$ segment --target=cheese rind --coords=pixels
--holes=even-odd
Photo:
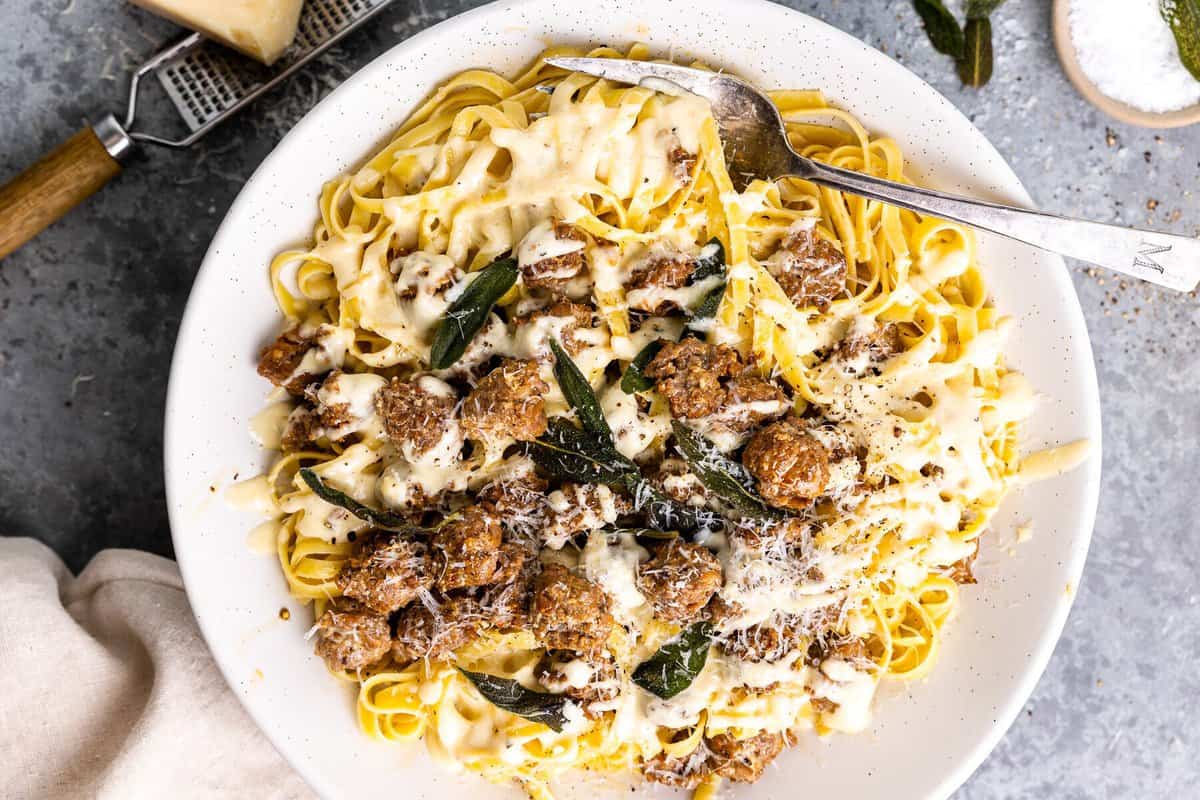
[[[136,5],[203,34],[269,65],[279,57],[295,38],[303,0],[130,0]]]

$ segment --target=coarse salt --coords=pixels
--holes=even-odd
[[[1101,92],[1113,99],[1147,112],[1162,113],[1200,103],[1200,83],[1181,62],[1174,36],[1159,11],[1159,0],[1071,0],[1069,16],[1071,36],[1082,70]]]

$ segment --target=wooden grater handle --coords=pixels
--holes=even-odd
[[[27,242],[105,185],[121,171],[121,165],[108,151],[92,127],[86,127],[0,188],[0,259],[4,258]]]

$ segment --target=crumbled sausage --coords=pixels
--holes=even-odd
[[[658,464],[651,479],[656,487],[677,503],[694,508],[705,507],[710,496],[710,492],[690,469],[685,460],[677,458],[667,458]]]
[[[759,492],[768,503],[783,508],[803,510],[825,492],[830,480],[830,452],[821,441],[797,418],[787,418],[763,428],[752,437],[743,454],[743,464],[756,479]]]
[[[579,331],[593,328],[595,321],[594,311],[589,305],[564,300],[558,300],[546,308],[541,309],[515,319],[515,335],[519,341],[526,331],[531,331],[535,335],[546,335],[535,327],[539,320],[551,318],[562,320],[554,323],[552,329],[554,336],[570,355],[575,355],[586,346],[585,338],[578,335]],[[543,352],[549,354],[549,345],[540,343],[535,349],[540,357]]]
[[[391,441],[408,448],[414,458],[419,458],[437,444],[445,433],[446,427],[456,404],[456,398],[450,393],[434,393],[419,380],[407,382],[394,377],[375,397],[376,408],[383,422],[384,429]]]
[[[483,377],[465,401],[462,413],[462,427],[468,437],[478,439],[501,439],[510,437],[522,441],[533,440],[545,432],[547,425],[543,398],[550,386],[540,377],[536,362],[509,359]]]
[[[510,527],[523,528],[523,525],[513,523],[522,519],[534,517],[543,509],[546,501],[545,494],[549,484],[533,472],[510,480],[499,480],[482,487],[476,497],[476,502],[487,507]]]
[[[840,362],[851,372],[855,374],[863,371],[872,365],[879,365],[904,350],[904,345],[899,326],[893,323],[884,323],[873,328],[865,333],[853,333],[842,340],[834,351],[834,358]]]
[[[766,766],[782,751],[785,743],[782,734],[764,731],[748,738],[736,739],[728,734],[721,734],[707,739],[706,743],[711,754],[710,763],[715,773],[734,781],[750,783],[758,780]]]
[[[592,719],[609,709],[609,705],[620,693],[619,670],[613,657],[605,652],[592,657],[579,658],[574,652],[552,652],[538,666],[538,682],[550,692],[567,695],[578,702],[587,716]],[[577,676],[570,674],[578,661],[583,661],[589,671],[586,681],[580,682]]]
[[[541,532],[541,538],[544,544],[552,549],[559,549],[573,536],[615,523],[621,517],[633,513],[633,505],[628,499],[604,485],[566,483],[547,497],[546,521]]]
[[[307,385],[318,376],[307,374],[293,375],[303,360],[305,355],[314,345],[310,339],[302,336],[298,326],[286,331],[262,351],[257,369],[259,375],[270,380],[273,384],[284,387],[291,395],[302,396]]]
[[[314,445],[322,433],[319,415],[311,408],[305,405],[301,405],[294,409],[288,416],[281,438],[281,446],[283,451],[288,452],[303,450]]]
[[[484,585],[492,581],[497,569],[502,532],[499,520],[482,506],[474,505],[466,507],[458,516],[450,518],[439,527],[432,542],[442,556],[442,569],[436,580],[438,588],[444,591],[460,588]]]
[[[967,585],[977,584],[977,580],[973,573],[973,567],[978,555],[978,545],[976,549],[969,555],[963,558],[951,565],[947,573],[950,578],[958,584]]]
[[[774,382],[749,373],[744,373],[728,381],[725,387],[725,396],[718,414],[724,424],[736,431],[749,431],[767,421],[775,419],[786,414],[790,406],[790,401],[786,393]]]
[[[689,419],[702,417],[715,413],[726,397],[721,381],[741,372],[742,363],[737,351],[727,346],[709,344],[691,336],[678,343],[667,343],[646,367],[645,374],[656,382],[658,391],[667,398],[672,416]]]
[[[395,638],[391,647],[392,658],[399,664],[407,664],[420,659],[438,660],[447,658],[455,651],[475,640],[486,625],[486,616],[476,599],[469,597],[443,597],[433,597],[429,605],[424,602],[413,603],[404,608],[397,617]]]
[[[420,590],[429,588],[433,582],[433,566],[427,546],[422,542],[407,539],[396,534],[387,533],[374,536],[363,542],[335,580],[345,596],[359,601],[377,613],[386,614],[398,609],[414,600]]]
[[[676,144],[668,153],[668,160],[672,167],[675,176],[680,183],[688,183],[692,178],[692,172],[697,160],[697,155]]]
[[[323,658],[331,670],[342,671],[362,669],[375,663],[387,655],[391,642],[391,633],[386,615],[373,612],[358,602],[342,600],[334,607],[328,608],[315,625],[317,640],[315,653]]]
[[[547,648],[572,650],[587,654],[601,651],[615,622],[609,610],[609,598],[599,586],[584,578],[572,573],[562,565],[552,564],[546,566],[536,580],[531,617],[532,630]]]
[[[683,624],[695,619],[722,584],[721,564],[708,549],[700,545],[673,539],[657,547],[651,560],[638,566],[637,586],[651,603],[655,616],[661,620]]]
[[[585,257],[584,248],[580,247],[572,252],[539,260],[533,263],[520,265],[522,278],[526,286],[533,288],[543,288],[559,295],[563,292],[568,281],[577,276],[585,268]],[[573,241],[585,243],[586,239],[575,227],[567,223],[555,221],[553,227],[555,238],[561,241]]]
[[[478,595],[479,602],[492,627],[504,631],[528,628],[530,598],[533,581],[541,565],[534,553],[516,543],[506,542],[501,549],[499,564],[490,584],[482,589]]]
[[[833,243],[817,235],[810,229],[792,232],[785,240],[780,250],[767,261],[766,265],[785,293],[797,308],[815,307],[820,311],[826,311],[834,300],[845,293],[847,266],[845,256]]]
[[[672,300],[660,297],[653,290],[675,290],[686,286],[695,270],[696,264],[694,258],[681,254],[659,256],[652,259],[634,273],[626,286],[630,308],[658,316],[664,315],[677,308],[677,304]]]
[[[865,639],[848,637],[832,629],[828,629],[814,637],[808,648],[805,660],[811,667],[819,667],[821,663],[828,659],[837,659],[853,663],[865,663],[871,660],[869,649]],[[834,604],[831,608],[840,613],[840,604]],[[823,621],[828,622],[831,613],[827,613]]]
[[[712,774],[711,755],[705,746],[700,745],[690,754],[683,756],[672,756],[664,751],[643,762],[642,767],[643,776],[649,781],[681,789],[696,789],[703,780]]]
[[[775,662],[787,656],[803,643],[805,628],[795,616],[783,615],[777,620],[758,624],[732,632],[720,642],[721,650],[743,660],[753,662]]]

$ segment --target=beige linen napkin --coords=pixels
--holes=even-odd
[[[49,798],[307,798],[313,796],[252,723],[219,674],[192,618],[174,562],[135,550],[102,551],[77,578],[47,547],[30,539],[0,539],[0,763],[3,773],[0,796],[19,800]]]

